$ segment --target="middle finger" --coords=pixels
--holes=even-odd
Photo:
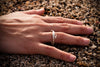
[[[62,24],[56,23],[48,23],[50,24],[46,24],[40,28],[43,29],[44,32],[51,32],[49,31],[53,30],[57,32],[63,32],[71,34],[91,34],[93,31],[94,30],[90,27],[82,25],[77,25],[65,23],[60,23]]]
[[[75,36],[61,32],[55,32],[57,36],[57,38],[55,40],[56,43],[59,43],[73,45],[89,45],[90,41],[89,39],[83,37],[77,36]],[[41,32],[39,36],[38,35],[38,40],[39,38],[40,42],[46,43],[44,42],[51,42],[52,40],[52,33],[50,32]]]

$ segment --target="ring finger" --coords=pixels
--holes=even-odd
[[[73,45],[83,45],[84,46],[89,45],[90,41],[89,39],[83,37],[77,36],[75,36],[61,32],[55,32],[55,33],[57,36],[55,40],[55,43],[59,43]],[[45,43],[46,42],[51,42],[52,40],[52,33],[50,32],[42,32],[44,33],[40,33],[40,37],[39,35],[38,38],[40,41],[41,42]]]

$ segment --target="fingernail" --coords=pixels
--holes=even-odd
[[[70,59],[71,62],[75,61],[76,57],[77,56],[71,55],[69,59]]]
[[[81,25],[85,22],[79,21],[76,22],[80,25]]]
[[[84,45],[89,45],[90,41],[88,38],[84,38]]]
[[[92,33],[93,32],[93,28],[89,27],[86,29],[88,29],[88,33]]]

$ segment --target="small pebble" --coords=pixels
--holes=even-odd
[[[99,4],[100,4],[99,0],[53,0],[55,1],[51,0],[1,0],[0,3],[1,8],[0,13],[0,15],[8,14],[13,12],[16,11],[23,10],[37,9],[41,9],[39,8],[43,7],[45,8],[45,12],[43,16],[55,16],[63,17],[71,19],[76,19],[80,21],[85,21],[84,25],[85,24],[87,26],[93,26],[91,27],[95,29],[94,30],[93,34],[87,35],[81,35],[79,36],[88,37],[90,40],[91,38],[91,44],[87,47],[74,46],[68,45],[62,46],[62,44],[57,46],[57,48],[61,48],[61,50],[65,50],[65,52],[73,53],[73,54],[77,56],[77,60],[75,62],[71,63],[70,63],[56,59],[47,56],[37,55],[29,55],[31,56],[23,55],[5,55],[0,55],[1,58],[0,59],[3,59],[0,62],[0,67],[4,67],[9,66],[9,61],[11,66],[12,67],[51,67],[49,66],[54,67],[56,66],[61,67],[93,67],[100,67],[100,56],[99,58],[100,50],[100,20],[99,15],[100,17]],[[28,60],[26,59],[31,58]],[[8,57],[8,59],[5,58]],[[44,59],[46,60],[43,60]],[[51,62],[52,61],[54,62]],[[61,64],[62,63],[64,64]]]
[[[90,48],[93,49],[97,48],[97,46],[93,44],[92,45]]]
[[[100,46],[96,49],[100,50]]]

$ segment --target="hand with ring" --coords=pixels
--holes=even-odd
[[[90,41],[90,39],[78,36],[74,36],[75,33],[75,35],[82,34],[90,34],[94,31],[93,30],[91,27],[83,25],[84,24],[80,21],[73,19],[64,18],[60,17],[49,17],[40,16],[41,14],[42,16],[45,10],[43,9],[39,9],[41,10],[32,10],[24,11],[14,12],[7,15],[4,15],[0,17],[0,52],[12,54],[41,54],[49,56],[55,58],[63,60],[70,62],[71,62],[75,61],[76,57],[77,56],[71,55],[73,54],[68,53],[56,48],[57,47],[50,46],[43,43],[50,42],[52,42],[54,46],[54,43],[57,43],[69,45],[74,45],[85,46],[89,45]]]

